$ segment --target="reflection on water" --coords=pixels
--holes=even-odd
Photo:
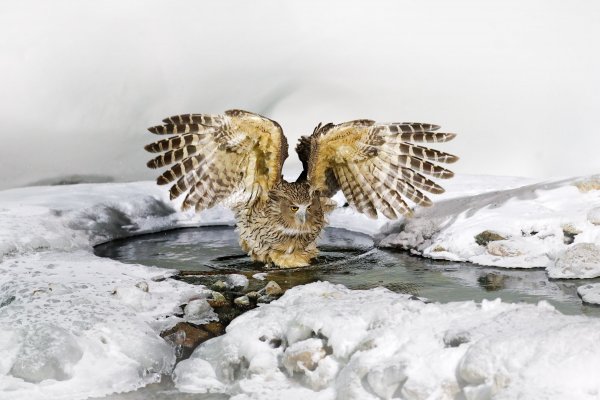
[[[324,231],[319,246],[321,252],[315,264],[306,268],[287,270],[266,269],[264,265],[253,262],[240,251],[235,231],[230,227],[208,227],[181,229],[110,242],[96,247],[95,251],[97,255],[116,259],[128,263],[137,263],[181,270],[183,278],[192,282],[208,284],[215,280],[215,276],[231,273],[243,273],[249,277],[258,272],[267,272],[267,279],[277,281],[284,289],[298,285],[323,280],[341,284],[354,289],[365,289],[381,286],[397,292],[412,294],[438,302],[491,299],[500,298],[504,301],[536,303],[541,300],[547,300],[563,313],[600,316],[600,308],[582,304],[576,293],[576,289],[583,281],[552,281],[548,279],[544,270],[524,270],[489,268],[464,263],[433,261],[403,253],[374,249],[371,237],[341,229],[329,228]],[[251,278],[254,284],[262,284]]]

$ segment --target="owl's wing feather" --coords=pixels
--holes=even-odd
[[[150,132],[162,135],[176,135],[144,146],[147,151],[162,154],[149,161],[147,167],[158,168],[174,164],[157,178],[157,184],[163,185],[175,182],[170,189],[170,198],[174,199],[185,193],[182,209],[193,208],[200,210],[209,208],[237,193],[243,194],[240,201],[253,202],[266,199],[268,191],[281,179],[281,169],[284,161],[287,157],[287,141],[280,126],[276,122],[256,114],[239,110],[229,110],[222,115],[190,114],[173,116],[163,120],[164,124],[149,128]]]
[[[319,125],[312,136],[303,138],[298,148],[309,157],[305,174],[313,190],[317,190],[328,196],[332,196],[337,190],[341,189],[349,203],[360,212],[375,219],[378,211],[392,220],[403,214],[408,216],[412,212],[406,200],[422,206],[430,206],[433,202],[422,192],[443,193],[443,188],[422,174],[444,179],[454,176],[451,171],[436,164],[457,162],[458,157],[441,151],[415,144],[445,142],[453,139],[456,135],[452,133],[435,132],[441,127],[436,125],[419,123],[398,123],[380,124],[370,120],[357,120],[335,125],[331,124]],[[310,139],[310,152],[306,147],[306,141]]]

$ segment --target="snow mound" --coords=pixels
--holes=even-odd
[[[596,211],[600,205],[600,190],[583,191],[578,187],[582,179],[572,179],[554,182],[530,184],[522,187],[487,192],[468,196],[448,198],[435,202],[433,208],[417,208],[415,217],[387,225],[378,236],[378,246],[400,248],[429,258],[472,262],[480,265],[513,268],[527,268],[542,267],[551,270],[561,269],[560,264],[555,267],[556,262],[572,247],[582,243],[600,244],[600,226],[593,223]],[[480,239],[485,232],[493,232],[499,238],[487,241]],[[582,271],[573,273],[572,278],[583,278],[591,276]]]
[[[600,382],[594,376],[600,368],[600,321],[587,318],[562,315],[546,302],[537,305],[511,304],[494,301],[429,304],[382,289],[364,291],[350,290],[342,286],[321,282],[292,288],[279,300],[246,313],[232,322],[225,335],[206,342],[195,350],[191,358],[178,364],[173,375],[178,390],[195,393],[227,393],[235,400],[274,398],[359,400],[401,398],[406,400],[464,398],[468,400],[501,399],[596,399],[600,391]]]

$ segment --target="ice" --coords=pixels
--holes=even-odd
[[[270,398],[359,399],[477,399],[596,399],[600,391],[597,372],[600,368],[600,321],[578,316],[564,316],[544,301],[534,305],[504,303],[500,301],[460,302],[446,304],[426,303],[381,288],[364,291],[348,289],[340,285],[319,282],[290,289],[281,299],[246,313],[232,322],[225,335],[206,342],[195,350],[190,359],[175,368],[175,384],[181,391],[227,393],[237,400]]]
[[[577,293],[582,299],[585,303],[600,305],[600,283],[594,283],[583,285],[577,288]]]
[[[583,246],[592,246],[600,244],[600,226],[593,224],[589,219],[600,204],[600,190],[584,189],[586,183],[598,178],[594,177],[561,180],[523,185],[519,187],[464,195],[461,189],[466,183],[474,190],[480,186],[472,179],[468,184],[459,176],[448,185],[448,194],[456,193],[450,197],[441,196],[431,208],[417,208],[415,217],[386,225],[379,235],[379,246],[401,248],[426,257],[456,261],[466,261],[486,266],[513,268],[546,268],[552,277],[586,278],[597,275],[596,267],[590,267],[600,255],[596,250],[588,250],[586,257],[593,261],[583,261],[582,266],[565,271],[564,260]],[[496,232],[507,239],[478,245],[474,237],[487,230]]]

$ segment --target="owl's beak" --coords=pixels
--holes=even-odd
[[[296,212],[296,217],[298,221],[302,224],[304,224],[306,221],[306,209],[301,209]]]

